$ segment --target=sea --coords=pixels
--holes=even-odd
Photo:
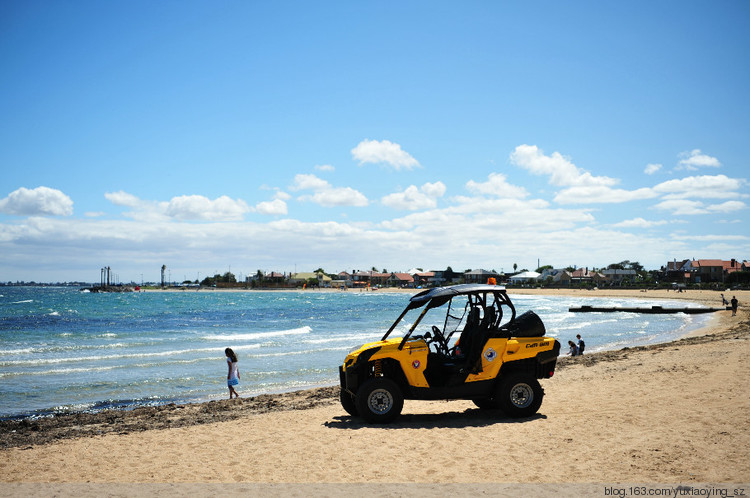
[[[379,340],[407,304],[410,294],[373,291],[269,291],[227,292],[203,290],[133,292],[129,293],[92,293],[69,287],[7,287],[0,287],[0,419],[48,416],[60,413],[174,403],[182,404],[227,398],[225,347],[232,347],[239,359],[241,381],[237,389],[242,397],[338,384],[338,368],[349,350],[364,343]],[[670,301],[576,297],[515,295],[508,292],[519,314],[532,309],[543,319],[549,336],[557,337],[563,345],[561,355],[567,351],[567,341],[581,333],[590,352],[669,341],[707,324],[709,315],[644,315],[628,313],[569,313],[570,306],[670,306]],[[405,322],[393,333],[402,335],[409,323]]]

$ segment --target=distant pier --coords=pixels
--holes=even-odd
[[[672,314],[676,313],[695,314],[701,314],[727,310],[731,310],[730,306],[719,308],[694,308],[687,307],[677,308],[657,306],[645,307],[598,307],[585,305],[578,307],[570,307],[568,312],[622,312],[652,314]]]
[[[94,293],[105,292],[134,292],[135,289],[131,286],[112,285],[108,286],[97,286],[89,287],[81,289],[81,291],[86,291]]]

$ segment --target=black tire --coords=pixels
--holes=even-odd
[[[404,400],[402,391],[396,383],[389,379],[381,377],[369,379],[360,387],[354,400],[357,412],[367,421],[371,423],[388,423],[395,419],[401,412]]]
[[[495,398],[498,402],[501,409],[506,415],[513,418],[528,417],[536,413],[541,405],[544,393],[537,379],[525,374],[511,374],[501,380]]]
[[[358,412],[356,407],[355,400],[354,396],[347,391],[341,388],[340,395],[340,401],[342,406],[347,413],[352,416],[358,416]]]
[[[501,408],[499,401],[493,397],[489,397],[487,398],[478,398],[472,399],[473,403],[481,410],[493,410]]]

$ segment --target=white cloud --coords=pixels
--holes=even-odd
[[[297,174],[294,179],[293,184],[289,187],[291,191],[308,190],[323,190],[331,188],[331,186],[329,182],[318,177],[312,174]]]
[[[693,149],[695,150],[683,152],[677,156],[681,158],[676,169],[679,170],[685,170],[694,171],[701,167],[720,167],[721,163],[715,158],[702,153],[700,149]]]
[[[466,188],[470,191],[474,193],[506,198],[514,198],[519,199],[527,197],[528,193],[525,188],[508,183],[505,175],[498,173],[490,173],[488,176],[488,181],[481,183],[471,180],[466,183]]]
[[[662,226],[668,224],[669,222],[665,220],[655,221],[648,221],[643,218],[639,217],[628,220],[625,220],[621,222],[613,224],[612,227],[629,228],[648,228],[658,226]]]
[[[426,183],[420,187],[412,185],[408,187],[402,192],[393,193],[385,196],[381,199],[381,203],[391,208],[416,211],[415,210],[435,208],[437,205],[437,198],[442,197],[446,191],[446,187],[441,181],[433,183]]]
[[[420,166],[419,162],[407,152],[403,150],[399,144],[385,140],[381,141],[365,139],[351,150],[352,155],[355,160],[359,161],[360,165],[368,163],[372,163],[376,164],[381,163],[389,165],[397,170],[404,169],[412,169]]]
[[[745,208],[746,204],[740,201],[727,201],[720,204],[710,205],[706,208],[709,212],[716,213],[727,213],[741,210]]]
[[[549,175],[549,183],[558,186],[611,186],[618,183],[617,179],[602,176],[596,177],[574,165],[571,161],[555,151],[551,156],[545,155],[542,150],[537,147],[524,144],[517,147],[510,156],[510,161],[536,175]]]
[[[731,198],[744,197],[737,191],[747,183],[744,179],[733,179],[723,175],[715,175],[713,176],[694,176],[681,179],[671,180],[661,183],[653,187],[653,190],[662,194],[666,194],[664,199],[708,198],[727,199]]]
[[[554,201],[561,204],[578,204],[601,203],[620,203],[657,197],[657,194],[651,189],[647,188],[643,188],[631,191],[620,189],[614,189],[604,186],[590,185],[592,186],[578,186],[565,189],[560,192],[555,196]]]
[[[743,235],[730,235],[722,234],[724,235],[709,234],[705,235],[683,234],[673,234],[672,237],[678,240],[698,241],[709,242],[738,241],[745,241],[750,240],[750,237]]]
[[[285,201],[279,198],[273,199],[275,200],[261,202],[256,205],[254,209],[258,213],[266,215],[286,215],[288,211],[287,205]]]
[[[146,201],[124,191],[106,193],[108,201],[129,211],[127,220],[115,220],[111,213],[99,218],[30,217],[20,220],[0,220],[0,272],[10,278],[51,280],[57,278],[59,268],[67,268],[61,279],[97,278],[101,263],[113,266],[125,282],[146,272],[145,280],[158,280],[160,266],[167,263],[173,274],[202,274],[232,264],[232,269],[249,274],[259,269],[289,272],[295,264],[301,269],[325,268],[330,271],[375,266],[395,269],[416,266],[439,270],[450,264],[456,270],[480,266],[497,269],[514,264],[532,269],[538,260],[561,267],[570,264],[602,265],[634,257],[652,269],[675,257],[705,254],[742,254],[750,237],[731,236],[743,232],[739,226],[729,227],[717,218],[741,218],[746,211],[747,181],[719,175],[689,177],[631,191],[614,187],[618,180],[591,175],[557,153],[547,156],[533,146],[518,146],[512,160],[533,174],[547,175],[557,191],[538,198],[497,171],[482,181],[466,181],[464,195],[446,198],[447,186],[442,182],[416,184],[382,198],[381,204],[409,210],[397,217],[373,220],[366,211],[353,222],[308,222],[288,218],[289,191],[300,200],[327,206],[367,206],[368,201],[364,194],[352,188],[335,186],[314,174],[297,175],[285,191],[265,186],[267,200],[251,207],[225,196],[213,200],[200,196],[180,196],[168,201]],[[597,218],[624,211],[603,206],[594,209],[588,204],[658,198],[652,220],[631,216],[612,225]],[[268,223],[241,220],[246,211],[273,216]],[[674,230],[677,223],[690,224],[691,230]],[[92,269],[91,254],[97,254],[97,263]],[[212,221],[208,223],[190,223],[195,219]],[[701,214],[706,218],[692,219],[689,215]]]
[[[122,191],[105,193],[105,198],[116,205],[132,208],[132,211],[123,214],[138,221],[153,222],[169,219],[188,221],[220,221],[241,220],[244,214],[250,211],[249,206],[242,200],[235,200],[225,196],[221,196],[213,200],[201,195],[186,195],[174,197],[169,202],[143,200],[132,194]]]
[[[669,211],[676,215],[691,215],[706,214],[708,211],[704,208],[704,204],[702,202],[683,199],[679,200],[675,199],[676,200],[666,200],[659,203],[654,206],[657,209]]]
[[[367,206],[369,203],[368,199],[360,192],[349,187],[338,187],[320,190],[309,196],[301,196],[299,200],[309,200],[324,207],[348,206],[359,207]]]
[[[746,204],[740,201],[729,201],[719,204],[706,205],[704,202],[685,199],[668,199],[653,206],[658,209],[670,211],[676,215],[696,215],[716,213],[727,213],[737,211],[746,208]]]
[[[659,171],[662,167],[662,165],[660,164],[648,164],[643,172],[648,175],[652,175]]]
[[[331,172],[335,171],[335,167],[331,165],[316,165],[314,168],[319,171],[327,172]]]
[[[109,192],[104,194],[105,198],[114,204],[119,206],[134,207],[141,205],[143,201],[137,197],[133,195],[123,191],[119,191],[115,192]]]
[[[32,189],[22,187],[12,192],[4,199],[0,200],[0,212],[14,215],[37,216],[41,215],[68,216],[73,215],[73,201],[65,194],[59,190],[50,188],[43,186]]]
[[[447,189],[444,183],[439,181],[432,183],[428,182],[422,185],[420,189],[423,193],[431,197],[437,198],[438,197],[442,197],[445,193]]]
[[[369,204],[368,199],[360,192],[349,187],[333,187],[330,183],[311,174],[297,174],[290,189],[294,191],[307,190],[312,190],[315,192],[311,195],[303,195],[298,198],[301,201],[310,201],[325,207],[346,206],[363,207]]]
[[[175,197],[170,200],[166,207],[166,215],[172,218],[180,220],[197,220],[218,221],[241,220],[244,214],[250,210],[247,204],[241,200],[234,200],[226,196],[221,196],[214,200],[198,195],[184,196]]]

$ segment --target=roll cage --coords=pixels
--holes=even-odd
[[[481,310],[481,315],[486,315],[489,308],[494,309],[494,319],[489,328],[497,328],[502,323],[504,315],[504,306],[510,310],[511,315],[508,321],[513,321],[516,316],[516,311],[503,286],[478,284],[465,284],[453,286],[435,288],[424,291],[413,296],[407,306],[380,340],[385,341],[409,311],[424,307],[422,311],[404,336],[399,346],[399,351],[403,347],[429,310],[448,305],[442,327],[442,331],[446,344],[461,325],[465,325],[472,310]],[[452,330],[448,330],[451,320],[456,324]],[[465,296],[465,304],[462,298],[454,305],[454,299]]]

